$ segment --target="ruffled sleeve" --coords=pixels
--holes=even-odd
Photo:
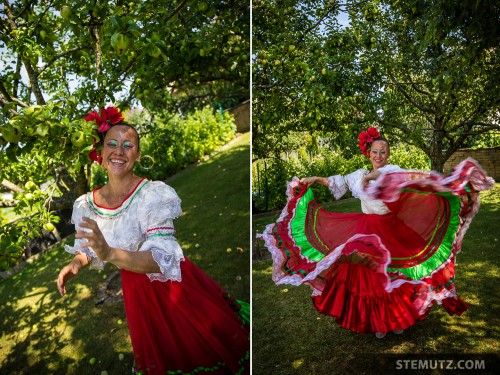
[[[174,237],[175,231],[172,220],[182,215],[181,205],[181,201],[174,189],[162,182],[156,181],[149,184],[146,197],[142,200],[138,215],[138,219],[142,230],[145,236],[145,240],[140,247],[138,251],[151,251],[153,258],[159,266],[161,273],[153,273],[147,274],[151,281],[157,280],[162,281],[181,281],[181,275],[180,262],[184,260],[182,249]]]
[[[352,192],[354,197],[359,198],[360,195],[362,195],[362,191],[361,180],[363,176],[367,171],[364,169],[360,169],[345,176],[341,175],[336,175],[328,177],[328,181],[329,183],[328,187],[335,199],[339,199],[349,190]]]
[[[89,260],[90,268],[93,269],[104,269],[105,262],[101,261],[97,256],[93,250],[88,247],[83,247],[82,244],[86,239],[75,239],[73,246],[65,245],[65,249],[67,252],[75,255],[80,254],[85,254]],[[79,197],[74,203],[72,212],[71,223],[75,225],[75,230],[79,230],[78,225],[81,221],[84,216],[90,216],[90,212],[88,206],[86,202],[87,198],[87,194],[86,194]]]

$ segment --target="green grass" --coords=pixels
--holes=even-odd
[[[500,242],[500,183],[495,189],[481,194],[482,204],[465,237],[456,268],[456,283],[458,295],[469,305],[469,310],[461,316],[449,316],[441,306],[435,306],[425,320],[416,324],[401,335],[388,334],[384,339],[376,339],[373,334],[361,335],[342,328],[330,317],[318,314],[312,306],[310,298],[311,291],[308,286],[297,287],[285,285],[276,286],[271,279],[272,265],[270,259],[253,263],[253,374],[313,374],[317,375],[354,374],[405,373],[396,369],[396,359],[406,359],[415,354],[434,354],[436,359],[445,359],[444,355],[458,356],[468,354],[482,355],[500,352],[499,338],[500,322],[498,315],[500,304],[498,281],[500,276],[498,250]],[[254,230],[261,232],[265,225],[278,218],[276,214],[271,216],[259,216],[253,219]],[[359,202],[339,202],[329,209],[341,212],[359,210]],[[499,361],[488,357],[486,361],[486,373],[495,373],[494,367]],[[456,373],[441,369],[432,373]],[[410,371],[415,374],[424,372]]]
[[[133,362],[131,346],[122,302],[95,306],[97,287],[104,277],[114,270],[114,266],[108,264],[103,272],[85,269],[67,285],[68,295],[60,299],[55,283],[59,270],[73,258],[59,246],[25,267],[20,273],[0,282],[0,374],[100,374],[104,369],[110,374],[130,374]],[[185,250],[185,254],[237,298],[248,300],[250,295],[249,208],[249,133],[241,137],[227,149],[175,178],[169,184],[176,189],[183,202],[184,216],[175,221],[177,232],[176,237]],[[243,254],[236,252],[236,246],[245,249]],[[124,360],[119,360],[119,353],[124,353]],[[93,366],[89,362],[91,358],[97,359]],[[226,248],[233,248],[229,254]]]

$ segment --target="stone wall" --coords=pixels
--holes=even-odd
[[[445,164],[444,168],[444,172],[448,172],[452,170],[454,166],[460,162],[468,157],[475,159],[483,168],[489,176],[500,182],[500,147],[496,147],[492,148],[472,149],[461,149],[457,151],[449,158]]]
[[[246,100],[248,101],[243,102],[238,105],[226,110],[230,113],[233,114],[236,126],[238,132],[243,133],[250,131],[250,100]]]

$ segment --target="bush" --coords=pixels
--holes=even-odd
[[[212,153],[235,137],[236,129],[232,115],[226,112],[222,114],[216,113],[208,106],[203,109],[198,110],[184,118],[177,115],[164,114],[153,121],[151,130],[141,137],[141,163],[144,167],[138,166],[136,172],[140,175],[155,180],[163,180],[189,165]]]

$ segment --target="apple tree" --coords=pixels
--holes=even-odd
[[[283,141],[290,130],[328,132],[338,149],[350,152],[356,149],[356,134],[369,125],[379,126],[392,140],[416,145],[430,158],[432,169],[442,171],[444,163],[457,148],[472,145],[483,134],[492,134],[499,131],[499,112],[498,6],[493,2],[479,0],[475,2],[414,0],[410,1],[341,1],[331,0],[307,2],[262,0],[254,2],[253,43],[255,51],[254,78],[254,157],[268,157],[287,147]]]

